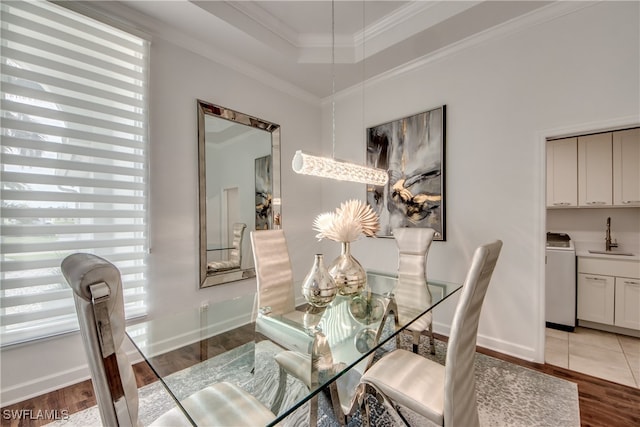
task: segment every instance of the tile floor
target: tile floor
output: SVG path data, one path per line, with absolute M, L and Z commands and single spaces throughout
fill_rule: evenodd
M 578 327 L 573 333 L 546 328 L 545 362 L 550 364 L 629 386 L 640 388 L 640 339 L 586 328 Z

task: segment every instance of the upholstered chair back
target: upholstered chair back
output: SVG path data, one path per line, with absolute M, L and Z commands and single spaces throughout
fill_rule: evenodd
M 229 254 L 229 261 L 234 264 L 241 268 L 242 262 L 242 250 L 243 238 L 246 227 L 246 224 L 242 223 L 233 223 L 233 237 L 232 248 Z
M 73 292 L 83 344 L 85 348 L 93 385 L 103 426 L 136 426 L 138 414 L 138 397 L 135 377 L 130 363 L 122 347 L 125 334 L 125 321 L 122 283 L 119 270 L 110 262 L 95 255 L 83 253 L 75 253 L 62 260 L 61 270 Z
M 444 424 L 450 426 L 479 426 L 474 371 L 474 360 L 476 349 L 477 333 L 481 309 L 487 289 L 502 247 L 500 240 L 478 247 L 475 252 L 462 289 L 460 299 L 452 323 L 445 364 L 445 371 Z
M 395 228 L 393 233 L 398 249 L 399 254 L 398 261 L 398 274 L 410 275 L 426 277 L 426 258 L 435 234 L 435 230 L 431 228 Z
M 256 273 L 258 304 L 259 310 L 269 306 L 272 313 L 277 314 L 289 313 L 295 310 L 295 305 L 293 283 L 293 274 L 285 235 L 282 229 L 274 230 L 259 230 L 250 232 Z
M 435 234 L 435 230 L 431 228 L 394 228 L 393 233 L 398 249 L 398 282 L 394 290 L 395 299 L 398 305 L 397 320 L 398 326 L 404 326 L 431 305 L 431 296 L 426 281 L 427 276 L 426 271 L 427 255 Z M 430 352 L 435 355 L 435 342 L 432 327 L 432 313 L 428 312 L 406 328 L 413 334 L 413 352 L 418 352 L 422 332 L 426 330 L 430 345 Z M 400 343 L 398 335 L 397 343 Z

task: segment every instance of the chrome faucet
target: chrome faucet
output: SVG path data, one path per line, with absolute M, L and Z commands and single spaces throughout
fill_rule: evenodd
M 612 248 L 617 248 L 618 246 L 617 242 L 612 242 L 611 237 L 611 219 L 612 218 L 608 217 L 606 223 L 606 230 L 605 247 L 606 251 L 611 251 Z

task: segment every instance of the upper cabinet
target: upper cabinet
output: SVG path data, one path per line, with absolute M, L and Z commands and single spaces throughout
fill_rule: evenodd
M 612 206 L 612 133 L 602 133 L 588 136 L 578 137 L 578 206 L 591 207 Z
M 573 207 L 577 206 L 577 190 L 578 186 L 577 177 L 577 137 L 548 141 L 546 154 L 547 160 L 547 206 L 552 207 Z
M 629 129 L 547 141 L 546 159 L 547 163 L 547 208 L 573 207 L 640 207 L 640 128 Z
M 640 128 L 636 128 L 613 133 L 613 204 L 623 206 L 640 206 Z

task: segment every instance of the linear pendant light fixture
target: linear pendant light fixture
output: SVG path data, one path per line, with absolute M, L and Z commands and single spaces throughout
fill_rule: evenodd
M 356 164 L 335 159 L 335 9 L 334 0 L 332 0 L 332 128 L 333 158 L 315 156 L 305 153 L 300 150 L 296 151 L 292 161 L 292 167 L 295 173 L 339 180 L 383 186 L 388 182 L 388 173 L 384 170 Z M 363 37 L 362 41 L 363 45 L 363 68 L 365 59 L 364 44 L 365 37 L 364 6 L 363 7 Z M 364 76 L 363 74 L 363 94 L 364 92 Z M 363 98 L 363 116 L 365 106 Z

